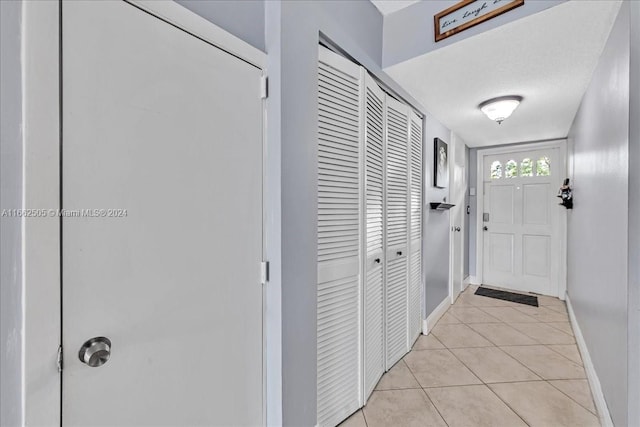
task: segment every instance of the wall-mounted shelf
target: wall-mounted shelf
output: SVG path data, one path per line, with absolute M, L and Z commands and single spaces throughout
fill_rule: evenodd
M 430 202 L 430 206 L 432 210 L 448 210 L 456 205 L 452 204 L 451 204 L 439 202 Z

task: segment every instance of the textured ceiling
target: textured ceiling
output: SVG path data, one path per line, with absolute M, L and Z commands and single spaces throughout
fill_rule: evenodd
M 573 0 L 440 49 L 384 69 L 435 117 L 472 147 L 549 139 L 567 136 L 572 122 L 607 39 L 620 6 L 620 1 L 604 0 Z M 522 95 L 524 99 L 518 109 L 500 125 L 489 120 L 477 107 L 484 100 L 503 95 Z
M 384 16 L 385 15 L 392 13 L 416 3 L 421 0 L 371 0 L 372 2 Z

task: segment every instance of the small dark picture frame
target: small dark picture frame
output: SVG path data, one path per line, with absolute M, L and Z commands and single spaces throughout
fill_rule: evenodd
M 434 186 L 440 188 L 446 188 L 449 183 L 448 160 L 448 148 L 447 143 L 436 137 L 434 140 Z

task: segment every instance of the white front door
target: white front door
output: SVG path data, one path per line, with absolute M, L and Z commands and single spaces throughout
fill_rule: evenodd
M 483 284 L 542 294 L 558 296 L 560 241 L 559 228 L 560 214 L 562 207 L 558 205 L 557 191 L 563 179 L 559 149 L 551 148 L 484 156 L 483 199 L 482 225 L 483 229 Z
M 63 344 L 64 352 L 62 425 L 263 425 L 263 294 L 261 282 L 262 238 L 262 101 L 260 97 L 261 70 L 128 3 L 116 1 L 85 2 L 71 1 L 63 3 L 63 95 L 62 207 L 68 211 L 90 209 L 93 216 L 67 217 L 62 221 Z M 90 367 L 106 357 L 105 338 L 110 341 L 110 358 L 100 367 Z M 91 338 L 98 338 L 93 347 L 81 354 L 81 346 Z

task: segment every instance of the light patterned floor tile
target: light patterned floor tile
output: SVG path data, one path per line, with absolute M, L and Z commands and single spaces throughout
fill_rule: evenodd
M 539 307 L 535 307 L 523 305 L 520 307 L 515 307 L 515 309 L 530 316 L 535 319 L 541 322 L 568 322 L 568 315 L 560 313 L 543 306 Z
M 386 390 L 420 388 L 420 385 L 415 378 L 403 360 L 401 360 L 392 367 L 389 371 L 382 376 L 375 389 L 378 390 Z
M 575 343 L 575 338 L 572 336 L 544 323 L 511 323 L 510 325 L 514 328 L 542 344 L 570 344 Z
M 420 335 L 413 347 L 413 350 L 442 349 L 445 347 L 432 333 L 428 335 Z
M 441 342 L 448 348 L 478 347 L 491 346 L 494 345 L 489 341 L 473 330 L 468 326 L 464 324 L 438 324 L 433 330 L 432 332 L 440 342 Z
M 474 348 L 452 349 L 451 351 L 479 378 L 485 383 L 506 382 L 541 380 L 541 378 L 529 369 L 499 348 L 495 347 L 486 347 L 482 348 Z
M 536 319 L 523 313 L 512 307 L 483 307 L 483 310 L 492 316 L 501 320 L 506 323 L 513 323 L 517 322 L 522 323 L 528 322 L 535 323 L 539 321 Z
M 549 381 L 549 383 L 570 397 L 579 404 L 587 409 L 594 414 L 597 415 L 596 409 L 593 400 L 588 380 L 584 379 L 585 380 L 563 380 Z
M 478 308 L 473 306 L 469 307 L 461 306 L 452 306 L 448 311 L 448 313 L 459 320 L 464 323 L 497 323 L 502 321 L 490 315 Z
M 544 379 L 550 380 L 553 379 L 581 379 L 586 378 L 585 372 L 582 366 L 571 361 L 545 346 L 516 346 L 500 347 L 505 351 Z
M 577 347 L 575 344 L 568 344 L 566 345 L 548 345 L 546 346 L 566 357 L 570 360 L 578 364 L 583 365 L 583 362 L 581 356 Z
M 436 324 L 436 326 L 442 324 L 456 324 L 461 323 L 458 319 L 454 317 L 447 313 L 446 313 L 441 316 L 441 317 Z
M 436 426 L 446 427 L 447 425 L 439 414 L 423 390 L 390 390 L 388 391 L 375 391 L 370 398 L 364 408 L 364 414 L 366 421 L 368 427 L 389 427 L 394 426 L 413 427 Z
M 340 424 L 338 425 L 341 427 L 367 427 L 367 425 L 363 415 L 362 410 L 359 410 Z
M 404 359 L 407 365 L 422 387 L 433 387 L 459 385 L 479 384 L 482 382 L 448 350 L 427 350 L 410 352 Z
M 593 414 L 578 404 L 558 390 L 546 382 L 536 382 L 506 383 L 488 385 L 492 390 L 532 427 L 568 426 L 593 427 L 600 426 L 598 418 Z
M 494 344 L 499 346 L 510 345 L 529 345 L 538 344 L 538 342 L 520 332 L 504 323 L 479 323 L 475 324 L 470 324 L 469 327 L 482 335 Z
M 572 336 L 574 335 L 574 333 L 570 323 L 568 322 L 550 322 L 545 324 L 547 324 L 547 325 L 557 329 L 566 333 Z
M 526 425 L 521 418 L 517 415 L 485 385 L 473 385 L 439 388 L 431 388 L 425 390 L 436 407 L 447 423 L 449 427 L 465 427 L 472 426 L 476 427 L 503 426 L 517 427 Z

